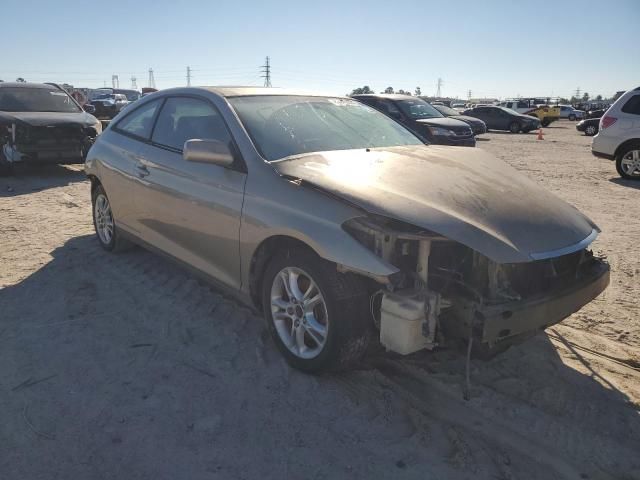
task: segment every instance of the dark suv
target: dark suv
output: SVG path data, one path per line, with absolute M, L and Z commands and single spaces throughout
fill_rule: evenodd
M 422 99 L 406 95 L 392 94 L 381 94 L 379 95 L 352 95 L 353 98 L 385 114 L 400 123 L 428 143 L 443 145 L 475 147 L 476 142 L 473 132 L 467 123 L 444 116 L 429 104 Z

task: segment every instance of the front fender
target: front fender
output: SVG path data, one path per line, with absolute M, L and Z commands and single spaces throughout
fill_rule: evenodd
M 360 244 L 342 228 L 342 224 L 348 219 L 363 215 L 363 211 L 337 198 L 309 186 L 293 182 L 274 174 L 256 181 L 249 176 L 247 184 L 240 231 L 240 244 L 242 289 L 248 293 L 251 263 L 258 248 L 265 240 L 277 236 L 285 236 L 301 241 L 311 248 L 321 257 L 336 264 L 341 268 L 357 272 L 383 282 L 391 275 L 399 271 L 396 267 L 386 262 Z

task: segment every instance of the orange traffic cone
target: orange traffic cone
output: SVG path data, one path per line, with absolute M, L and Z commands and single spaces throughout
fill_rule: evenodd
M 537 136 L 537 140 L 544 140 L 542 128 L 539 128 L 539 131 Z

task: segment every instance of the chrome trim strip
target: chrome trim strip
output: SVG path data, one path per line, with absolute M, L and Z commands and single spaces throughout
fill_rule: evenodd
M 592 229 L 591 233 L 585 238 L 581 241 L 575 244 L 555 250 L 543 252 L 532 253 L 531 252 L 529 256 L 534 260 L 542 260 L 557 257 L 575 252 L 584 248 L 590 244 L 595 240 L 599 233 L 596 229 Z

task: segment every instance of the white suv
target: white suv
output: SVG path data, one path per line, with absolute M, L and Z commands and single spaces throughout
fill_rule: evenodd
M 593 138 L 592 151 L 594 156 L 615 160 L 618 173 L 624 178 L 640 180 L 640 86 L 634 90 L 629 90 L 618 99 L 607 111 L 600 120 L 599 133 Z

